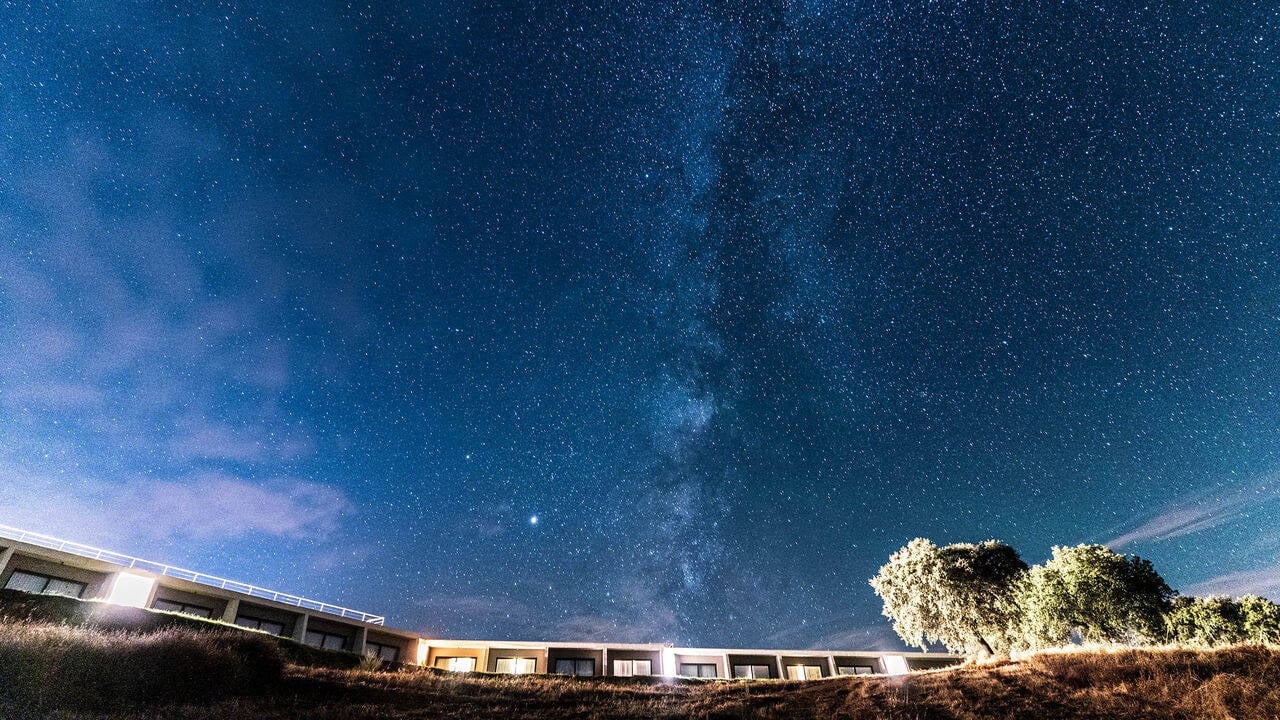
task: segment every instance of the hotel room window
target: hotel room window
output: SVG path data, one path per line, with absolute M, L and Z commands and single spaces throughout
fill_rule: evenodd
M 739 678 L 763 679 L 772 677 L 770 666 L 765 664 L 735 664 L 733 667 L 733 677 Z
M 365 649 L 365 654 L 386 662 L 394 662 L 398 661 L 399 651 L 398 647 L 372 642 L 366 642 Z
M 535 672 L 536 666 L 536 660 L 533 658 L 523 658 L 501 657 L 497 659 L 496 672 L 503 674 L 531 674 Z
M 347 639 L 344 635 L 308 630 L 305 636 L 304 644 L 317 648 L 328 650 L 341 650 L 345 649 Z
M 613 664 L 613 672 L 614 676 L 622 677 L 637 676 L 648 676 L 652 674 L 651 670 L 652 665 L 650 660 L 639 660 L 615 660 Z
M 476 658 L 472 657 L 440 657 L 436 659 L 436 667 L 453 672 L 471 672 L 475 671 L 476 665 Z
M 594 676 L 595 672 L 595 664 L 594 659 L 586 658 L 560 658 L 555 661 L 555 673 L 558 674 L 580 676 Z
M 787 679 L 798 680 L 809 680 L 818 679 L 822 677 L 821 667 L 817 665 L 791 665 L 787 666 Z
M 284 624 L 251 616 L 241 615 L 235 619 L 235 624 L 246 628 L 260 630 L 276 636 L 284 636 Z
M 164 599 L 156 599 L 153 604 L 152 608 L 156 610 L 179 613 L 204 618 L 213 618 L 213 609 L 208 607 Z
M 685 677 L 692 677 L 713 678 L 718 677 L 715 663 L 680 663 L 678 671 L 678 675 Z
M 5 589 L 13 589 L 37 594 L 67 596 L 68 597 L 81 598 L 87 586 L 86 583 L 55 577 L 15 570 L 5 585 Z

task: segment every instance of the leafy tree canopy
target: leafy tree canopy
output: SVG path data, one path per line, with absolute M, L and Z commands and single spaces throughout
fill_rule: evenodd
M 1245 642 L 1265 644 L 1280 643 L 1280 605 L 1255 595 L 1247 595 L 1235 600 L 1224 597 L 1195 598 L 1181 597 L 1174 600 L 1171 610 L 1165 617 L 1167 639 L 1172 642 L 1210 646 L 1218 646 Z
M 1013 593 L 1027 567 L 1012 547 L 996 541 L 939 547 L 927 539 L 917 538 L 893 554 L 869 583 L 884 602 L 883 614 L 892 620 L 895 631 L 909 644 L 923 648 L 929 643 L 940 642 L 951 651 L 976 655 L 1009 652 L 1013 638 L 1009 630 L 1017 625 L 1018 607 Z
M 1082 545 L 1074 547 L 1054 547 L 1051 560 L 1027 572 L 1018 594 L 1024 615 L 1022 637 L 1024 644 L 1032 648 L 1066 645 L 1075 637 L 1087 642 L 1147 642 L 1164 636 L 1163 616 L 1174 593 L 1148 561 L 1138 557 L 1121 555 L 1102 545 Z

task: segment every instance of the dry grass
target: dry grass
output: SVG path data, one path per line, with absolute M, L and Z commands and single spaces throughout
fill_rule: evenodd
M 628 718 L 727 720 L 733 718 L 828 718 L 906 720 L 960 720 L 995 718 L 1154 720 L 1259 720 L 1280 718 L 1280 650 L 1243 646 L 1214 651 L 1169 648 L 1156 650 L 1097 650 L 1041 654 L 1021 659 L 893 678 L 851 677 L 809 682 L 763 681 L 666 681 L 659 679 L 581 679 L 544 676 L 458 675 L 423 669 L 393 672 L 291 667 L 257 695 L 206 697 L 198 704 L 174 705 L 170 696 L 144 702 L 98 705 L 108 712 L 96 715 L 75 704 L 45 703 L 41 714 L 29 717 L 110 718 L 117 720 L 279 720 L 289 719 L 344 720 L 474 719 L 481 718 L 610 720 Z M 97 656 L 99 661 L 112 661 L 108 652 Z M 55 682 L 56 675 L 44 675 L 44 682 Z
M 47 624 L 5 624 L 0 624 L 0 717 L 5 720 L 46 717 L 68 709 L 103 711 L 195 701 L 209 702 L 235 694 L 259 693 L 279 687 L 285 662 L 276 645 L 268 639 L 236 631 L 201 632 L 179 628 L 148 632 L 132 632 Z

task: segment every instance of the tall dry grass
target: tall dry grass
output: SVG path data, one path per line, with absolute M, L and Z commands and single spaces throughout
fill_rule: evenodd
M 49 717 L 63 711 L 106 711 L 170 703 L 207 702 L 232 695 L 263 692 L 278 685 L 285 665 L 278 648 L 269 639 L 235 631 L 205 632 L 177 628 L 141 633 L 59 625 L 0 623 L 0 718 L 18 720 Z
M 1221 649 L 1098 649 L 1038 654 L 1024 658 L 897 677 L 845 677 L 814 681 L 692 681 L 634 678 L 580 678 L 454 674 L 428 669 L 382 672 L 287 666 L 282 677 L 270 640 L 237 633 L 234 639 L 187 631 L 130 634 L 81 628 L 0 625 L 0 690 L 2 718 L 111 718 L 115 720 L 400 720 L 506 718 L 514 719 L 619 720 L 626 718 L 717 720 L 745 719 L 930 720 L 1280 720 L 1280 650 L 1250 645 Z M 267 644 L 247 650 L 235 642 L 247 638 Z

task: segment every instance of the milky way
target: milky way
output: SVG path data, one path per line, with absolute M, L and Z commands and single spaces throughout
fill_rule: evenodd
M 1280 436 L 1280 197 L 1280 13 L 1262 4 L 741 3 L 237 5 L 81 3 L 0 6 L 0 96 L 6 120 L 0 156 L 0 520 L 383 613 L 395 624 L 441 636 L 679 642 L 692 645 L 893 645 L 866 580 L 893 550 L 919 534 L 941 542 L 1005 539 L 1036 563 L 1056 544 L 1103 541 L 1152 559 L 1173 585 L 1190 591 L 1280 594 Z

